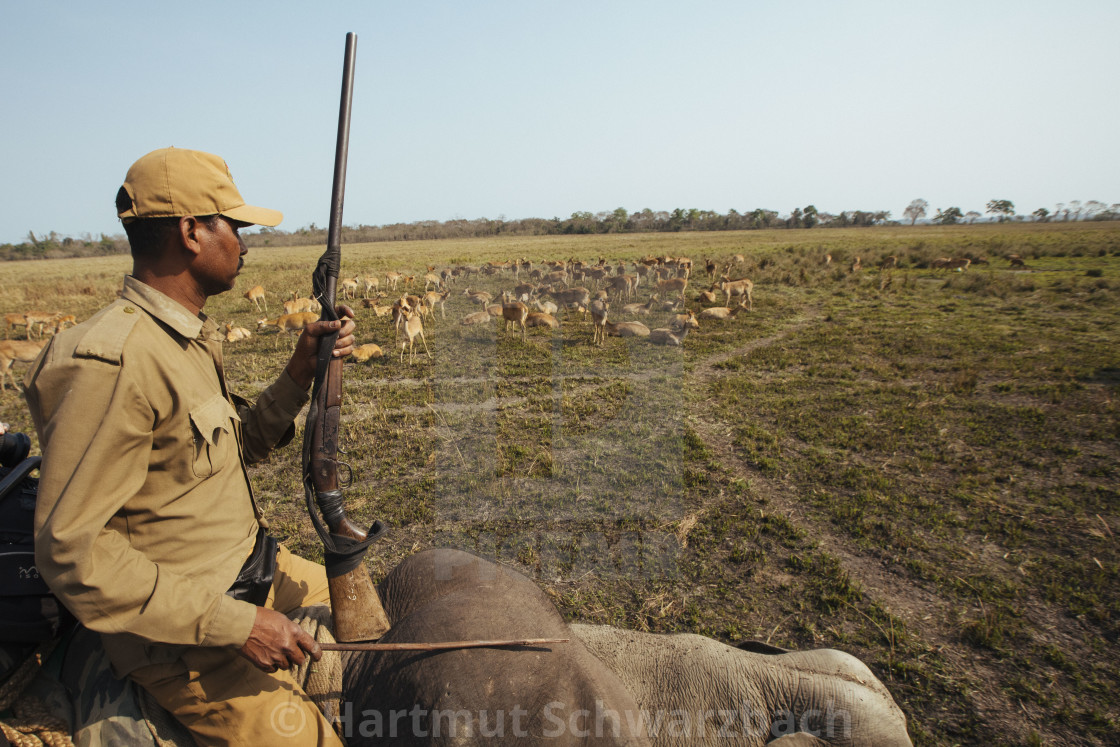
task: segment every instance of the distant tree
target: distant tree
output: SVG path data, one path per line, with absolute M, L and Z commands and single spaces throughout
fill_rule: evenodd
M 1099 214 L 1105 211 L 1107 207 L 1103 202 L 1095 200 L 1090 200 L 1085 205 L 1085 220 L 1091 220 Z
M 1048 209 L 1043 207 L 1034 211 L 1032 215 L 1036 220 L 1038 222 L 1049 222 L 1050 213 Z
M 943 211 L 940 209 L 937 210 L 937 214 L 933 220 L 934 223 L 945 225 L 950 225 L 959 223 L 963 217 L 962 210 L 958 207 L 951 207 Z
M 802 212 L 800 208 L 795 208 L 786 222 L 786 228 L 801 228 L 803 225 Z
M 915 224 L 917 220 L 925 216 L 927 211 L 928 205 L 927 201 L 919 198 L 912 201 L 908 207 L 904 211 L 904 217 L 911 219 L 911 225 Z
M 1076 221 L 1080 219 L 1082 208 L 1080 200 L 1074 200 L 1069 203 L 1069 207 L 1073 214 L 1072 220 Z
M 803 209 L 803 222 L 805 228 L 812 228 L 819 224 L 820 220 L 818 210 L 814 205 L 810 204 Z
M 999 221 L 1003 222 L 1015 215 L 1015 211 L 1014 204 L 1009 200 L 1001 199 L 999 200 L 992 200 L 987 203 L 987 212 L 998 216 Z
M 966 213 L 965 216 L 970 224 L 974 223 L 978 218 L 982 217 L 980 213 L 974 210 Z

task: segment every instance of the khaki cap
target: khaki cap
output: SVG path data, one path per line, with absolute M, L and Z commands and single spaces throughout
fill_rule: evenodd
M 118 217 L 125 223 L 143 218 L 221 215 L 237 221 L 268 226 L 277 226 L 284 216 L 278 211 L 247 205 L 235 185 L 225 161 L 218 156 L 204 152 L 170 147 L 154 151 L 140 158 L 130 167 L 117 198 Z

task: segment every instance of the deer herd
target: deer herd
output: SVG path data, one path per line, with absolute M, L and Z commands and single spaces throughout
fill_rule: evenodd
M 507 334 L 511 328 L 526 342 L 530 328 L 547 328 L 549 336 L 564 325 L 591 325 L 590 344 L 601 348 L 608 337 L 641 338 L 655 345 L 680 346 L 688 334 L 703 322 L 732 322 L 743 312 L 753 311 L 753 282 L 737 270 L 746 260 L 738 253 L 721 262 L 706 257 L 702 266 L 706 279 L 693 298 L 699 308 L 689 309 L 686 293 L 695 279 L 691 258 L 647 256 L 633 262 L 546 261 L 536 264 L 525 259 L 487 263 L 481 266 L 427 267 L 425 273 L 412 275 L 393 271 L 339 279 L 339 300 L 360 300 L 360 307 L 387 321 L 383 335 L 393 337 L 402 364 L 406 355 L 411 366 L 420 347 L 431 360 L 424 325 L 435 326 L 437 308 L 441 322 L 446 320 L 448 300 L 477 309 L 464 314 L 457 323 L 462 326 L 488 325 L 499 318 Z M 0 391 L 10 380 L 14 387 L 13 362 L 32 363 L 51 335 L 77 322 L 74 315 L 52 310 L 5 313 L 6 338 L 0 341 Z M 284 311 L 271 319 L 265 287 L 257 284 L 242 295 L 261 316 L 256 323 L 256 334 L 275 330 L 274 347 L 283 332 L 291 343 L 305 326 L 319 318 L 320 303 L 293 290 L 278 306 Z M 928 263 L 931 270 L 963 271 L 987 261 L 978 259 L 940 257 Z M 373 342 L 355 346 L 352 359 L 360 363 L 385 356 L 382 346 Z M 667 326 L 652 329 L 637 319 L 611 321 L 614 312 L 626 317 L 645 317 L 670 312 Z M 236 343 L 253 337 L 250 329 L 227 322 L 222 333 L 225 342 Z M 476 283 L 495 279 L 510 285 L 496 294 L 471 287 L 472 277 Z M 898 257 L 890 256 L 877 263 L 881 272 L 898 267 Z M 1018 254 L 1007 255 L 1011 269 L 1026 269 L 1026 264 Z M 848 268 L 854 273 L 862 267 L 856 256 Z M 822 264 L 831 264 L 832 255 L 824 254 Z M 636 299 L 648 288 L 644 302 Z M 12 339 L 21 331 L 26 339 Z

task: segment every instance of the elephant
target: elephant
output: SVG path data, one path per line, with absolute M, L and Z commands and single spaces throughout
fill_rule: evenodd
M 451 745 L 513 744 L 598 745 L 910 745 L 905 717 L 883 684 L 855 657 L 830 649 L 793 652 L 754 642 L 736 648 L 698 635 L 641 633 L 605 626 L 566 623 L 544 592 L 531 580 L 513 570 L 460 550 L 438 549 L 413 554 L 393 568 L 377 587 L 392 626 L 382 643 L 547 638 L 568 642 L 524 646 L 422 651 L 347 652 L 329 664 L 326 658 L 314 667 L 335 672 L 323 698 L 314 698 L 335 721 L 349 745 L 398 744 Z M 68 719 L 77 744 L 109 743 L 191 745 L 181 727 L 132 684 L 112 679 L 94 634 L 82 628 L 67 648 L 76 658 L 62 663 L 62 684 L 43 697 Z M 324 607 L 306 609 L 325 620 L 330 614 Z M 69 707 L 59 699 L 71 692 Z
M 417 713 L 416 720 L 399 718 L 395 742 L 407 744 L 614 744 L 625 745 L 728 744 L 751 745 L 910 745 L 905 717 L 883 684 L 856 658 L 837 650 L 790 652 L 763 644 L 735 648 L 701 636 L 648 634 L 603 626 L 566 624 L 545 594 L 527 577 L 463 551 L 440 549 L 414 554 L 390 571 L 378 588 L 393 626 L 383 642 L 570 637 L 570 642 L 535 648 L 351 654 L 343 663 L 343 695 L 352 704 L 351 723 L 359 718 L 359 702 L 377 716 L 372 724 L 349 735 L 349 744 L 375 744 L 386 737 L 386 713 Z

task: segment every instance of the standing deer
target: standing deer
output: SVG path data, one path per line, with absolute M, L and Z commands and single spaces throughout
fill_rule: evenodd
M 414 340 L 418 335 L 422 341 L 427 358 L 432 359 L 427 346 L 423 330 L 423 326 L 419 310 L 413 309 L 408 312 L 402 325 L 404 337 L 399 337 L 398 342 L 401 352 L 400 360 L 403 364 L 405 348 L 409 353 L 409 365 L 412 365 L 414 358 Z
M 276 346 L 280 332 L 286 332 L 294 347 L 293 333 L 299 333 L 309 324 L 317 320 L 318 316 L 315 312 L 299 312 L 291 314 L 284 314 L 275 319 L 271 320 L 264 318 L 258 320 L 257 325 L 258 333 L 272 326 L 277 329 L 277 338 L 273 341 Z
M 511 322 L 520 325 L 522 334 L 523 341 L 526 337 L 526 321 L 528 314 L 528 307 L 522 302 L 512 300 L 512 295 L 507 292 L 503 293 L 502 316 L 505 321 L 504 328 L 507 331 Z
M 739 297 L 745 297 L 748 303 L 748 310 L 753 310 L 753 283 L 750 279 L 744 278 L 733 281 L 729 280 L 728 275 L 721 276 L 723 281 L 717 284 L 718 288 L 726 294 L 726 303 L 729 307 L 732 298 Z
M 2 340 L 0 344 L 0 392 L 5 389 L 4 379 L 5 375 L 12 383 L 14 390 L 19 388 L 12 370 L 13 363 L 17 361 L 27 363 L 33 362 L 46 344 L 45 340 L 32 341 L 14 340 Z
M 605 337 L 605 327 L 607 319 L 607 314 L 609 310 L 609 302 L 601 300 L 597 300 L 592 302 L 588 308 L 591 315 L 593 327 L 593 339 L 592 344 L 599 345 L 603 344 Z

